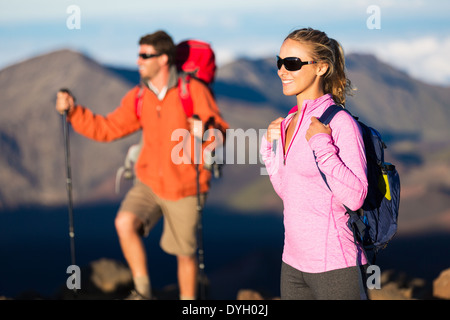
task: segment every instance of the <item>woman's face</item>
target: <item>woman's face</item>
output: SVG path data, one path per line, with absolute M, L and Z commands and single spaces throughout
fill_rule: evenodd
M 317 63 L 319 64 L 313 64 L 303 65 L 300 70 L 294 71 L 288 71 L 283 63 L 281 67 L 278 71 L 278 75 L 282 82 L 284 96 L 285 95 L 289 96 L 294 95 L 301 95 L 305 99 L 315 99 L 323 95 L 323 92 L 320 75 L 324 73 L 320 70 L 323 68 L 323 64 Z M 286 39 L 283 43 L 280 49 L 279 57 L 283 59 L 289 57 L 299 57 L 302 62 L 313 61 L 310 51 L 309 46 L 291 39 Z

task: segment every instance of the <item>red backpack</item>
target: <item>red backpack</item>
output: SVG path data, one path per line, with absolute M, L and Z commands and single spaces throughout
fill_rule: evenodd
M 193 78 L 199 80 L 209 87 L 212 94 L 212 83 L 214 82 L 216 69 L 215 56 L 214 52 L 208 43 L 198 40 L 191 40 L 193 39 L 180 42 L 176 47 L 175 64 L 180 75 L 178 82 L 179 95 L 187 117 L 191 117 L 193 114 L 193 104 L 189 89 L 190 79 Z M 136 114 L 140 119 L 142 104 L 143 88 L 141 88 L 136 96 L 136 101 L 135 106 Z

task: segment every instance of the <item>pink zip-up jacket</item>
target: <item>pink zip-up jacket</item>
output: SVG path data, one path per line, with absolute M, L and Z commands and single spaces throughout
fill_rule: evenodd
M 331 95 L 327 94 L 315 100 L 305 100 L 301 109 L 292 139 L 285 154 L 285 133 L 294 113 L 288 115 L 281 123 L 281 139 L 273 151 L 273 143 L 269 143 L 264 135 L 262 139 L 260 151 L 274 189 L 281 198 L 284 206 L 284 221 L 285 235 L 282 259 L 285 263 L 303 272 L 317 273 L 354 266 L 358 263 L 363 265 L 367 262 L 359 246 L 354 243 L 353 235 L 347 225 L 348 216 L 343 204 L 353 210 L 360 209 L 366 196 L 368 187 L 366 172 L 366 158 L 361 130 L 355 119 L 346 112 L 337 112 L 330 124 L 332 135 L 322 133 L 314 135 L 308 142 L 305 137 L 313 116 L 319 118 L 329 105 L 335 104 Z M 330 190 L 324 181 L 317 167 L 313 152 L 316 154 L 318 165 L 326 177 Z

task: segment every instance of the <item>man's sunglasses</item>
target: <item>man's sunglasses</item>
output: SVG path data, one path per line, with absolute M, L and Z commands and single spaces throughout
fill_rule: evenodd
M 297 71 L 301 69 L 303 65 L 314 64 L 318 62 L 314 61 L 307 61 L 303 62 L 300 58 L 296 57 L 287 57 L 283 59 L 278 56 L 277 57 L 277 64 L 278 70 L 282 68 L 283 63 L 287 71 Z
M 145 59 L 149 59 L 155 57 L 161 56 L 162 55 L 161 53 L 153 54 L 144 53 L 140 53 L 139 56 L 140 58 Z

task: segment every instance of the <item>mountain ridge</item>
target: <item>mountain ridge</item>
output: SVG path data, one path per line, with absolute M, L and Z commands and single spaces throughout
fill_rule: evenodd
M 89 107 L 96 113 L 106 114 L 115 108 L 124 94 L 135 85 L 139 78 L 136 71 L 104 65 L 74 50 L 60 50 L 45 54 L 0 70 L 0 116 L 0 185 L 7 186 L 0 189 L 0 209 L 37 205 L 62 205 L 66 203 L 64 151 L 61 116 L 53 109 L 56 92 L 63 87 L 70 88 L 80 103 Z M 450 89 L 424 83 L 367 54 L 351 54 L 347 56 L 348 75 L 357 89 L 356 94 L 350 98 L 347 107 L 355 115 L 380 130 L 388 142 L 387 156 L 399 167 L 406 196 L 410 187 L 435 185 L 440 190 L 450 190 L 450 180 L 447 173 L 439 174 L 440 170 L 448 170 L 450 128 L 445 122 L 450 116 L 450 109 L 447 102 L 450 98 Z M 253 60 L 241 59 L 218 68 L 214 89 L 219 107 L 232 128 L 264 130 L 273 119 L 286 115 L 288 110 L 296 103 L 295 98 L 283 96 L 274 58 Z M 110 144 L 99 143 L 85 138 L 70 130 L 70 139 L 74 200 L 75 204 L 106 201 L 120 201 L 127 187 L 125 183 L 120 194 L 114 192 L 116 170 L 122 165 L 129 146 L 139 141 L 139 134 L 135 134 Z M 208 198 L 208 203 L 229 206 L 231 210 L 254 212 L 265 208 L 282 213 L 282 203 L 274 193 L 267 176 L 261 175 L 263 165 L 260 160 L 257 164 L 225 164 L 223 178 L 212 181 L 212 191 Z M 427 113 L 423 113 L 423 105 L 427 106 Z

